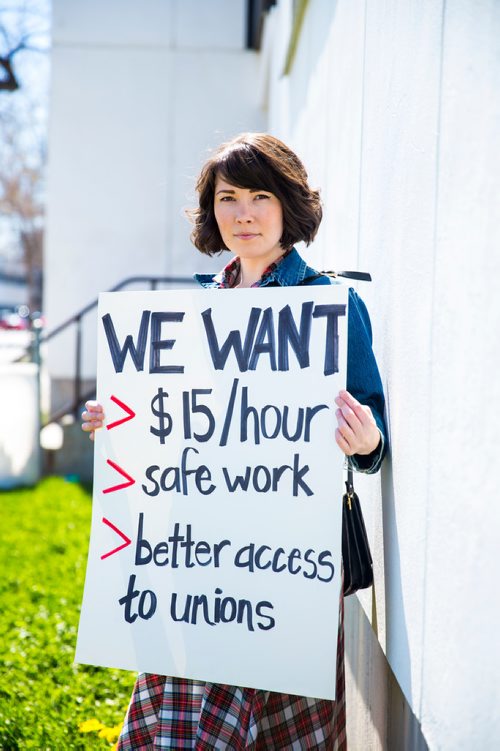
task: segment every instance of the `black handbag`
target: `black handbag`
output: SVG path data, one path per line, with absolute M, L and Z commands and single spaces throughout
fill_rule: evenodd
M 370 587 L 373 583 L 372 559 L 359 499 L 354 490 L 352 469 L 348 467 L 348 472 L 346 484 L 346 492 L 343 497 L 342 522 L 342 554 L 344 578 L 343 583 L 343 595 L 347 596 L 354 593 L 358 590 Z

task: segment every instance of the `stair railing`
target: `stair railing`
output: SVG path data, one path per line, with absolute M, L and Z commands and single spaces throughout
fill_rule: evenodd
M 86 316 L 97 307 L 98 299 L 97 297 L 72 316 L 49 332 L 39 335 L 34 339 L 33 346 L 33 360 L 40 362 L 40 356 L 39 347 L 66 331 L 72 325 L 76 325 L 75 360 L 75 365 L 73 383 L 73 393 L 71 401 L 52 413 L 49 418 L 43 421 L 43 425 L 61 420 L 64 415 L 71 414 L 76 417 L 81 404 L 91 398 L 95 392 L 95 388 L 88 392 L 82 394 L 82 322 Z M 153 276 L 134 276 L 123 280 L 108 291 L 113 292 L 119 291 L 133 284 L 144 284 L 149 285 L 149 289 L 156 290 L 160 284 L 185 284 L 194 285 L 195 283 L 192 277 L 169 276 L 165 277 Z

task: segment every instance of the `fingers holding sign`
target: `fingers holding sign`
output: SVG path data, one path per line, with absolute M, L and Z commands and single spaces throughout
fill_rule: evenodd
M 101 404 L 95 401 L 87 401 L 85 405 L 85 410 L 82 414 L 82 430 L 90 433 L 89 438 L 94 441 L 94 431 L 103 427 L 105 417 L 103 408 Z
M 376 449 L 380 441 L 380 433 L 370 407 L 361 404 L 347 390 L 341 390 L 335 401 L 338 407 L 336 414 L 338 426 L 335 432 L 336 442 L 347 457 L 356 454 L 367 455 Z

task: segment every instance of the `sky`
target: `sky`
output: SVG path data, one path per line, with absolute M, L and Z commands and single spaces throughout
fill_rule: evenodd
M 14 69 L 20 85 L 19 90 L 12 92 L 0 91 L 0 170 L 6 171 L 12 158 L 20 159 L 26 164 L 35 166 L 45 161 L 49 103 L 50 71 L 50 0 L 0 0 L 0 50 L 3 56 L 27 34 L 30 48 L 18 52 L 14 58 Z M 0 216 L 0 270 L 16 266 L 15 260 L 18 254 L 17 229 L 14 219 Z

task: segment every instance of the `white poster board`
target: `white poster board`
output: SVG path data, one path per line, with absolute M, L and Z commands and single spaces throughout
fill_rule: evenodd
M 347 287 L 327 285 L 292 288 L 104 293 L 99 298 L 98 363 L 98 399 L 106 413 L 106 428 L 96 433 L 91 538 L 76 657 L 81 662 L 334 700 L 339 596 L 341 581 L 341 511 L 343 455 L 335 442 L 335 397 L 345 385 L 347 345 Z

